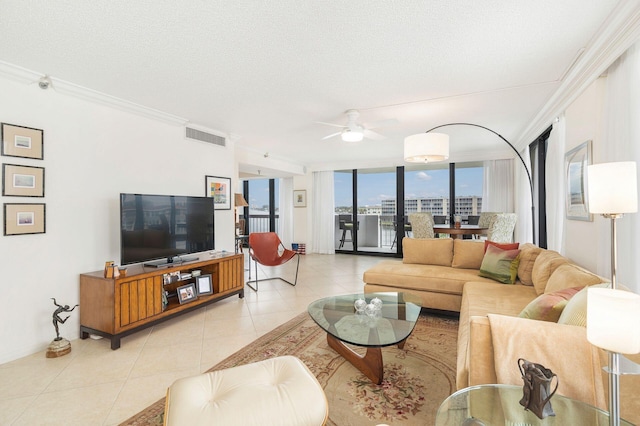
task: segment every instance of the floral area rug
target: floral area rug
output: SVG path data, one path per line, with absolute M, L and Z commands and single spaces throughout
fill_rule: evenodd
M 456 346 L 458 320 L 454 318 L 422 313 L 404 348 L 390 347 L 383 348 L 384 378 L 382 385 L 374 384 L 327 345 L 325 332 L 320 329 L 306 313 L 300 315 L 258 339 L 213 367 L 209 371 L 219 370 L 283 355 L 293 355 L 301 359 L 316 376 L 323 387 L 329 403 L 329 419 L 327 424 L 337 426 L 388 424 L 393 425 L 424 425 L 435 424 L 435 416 L 440 403 L 455 390 Z M 163 425 L 164 397 L 126 421 L 121 425 Z

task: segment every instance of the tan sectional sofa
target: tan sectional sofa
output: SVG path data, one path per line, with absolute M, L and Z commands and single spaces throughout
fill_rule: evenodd
M 363 274 L 365 292 L 394 291 L 410 292 L 421 297 L 424 308 L 460 312 L 457 348 L 457 389 L 485 383 L 504 383 L 523 385 L 516 361 L 521 357 L 544 365 L 556 373 L 560 379 L 558 393 L 606 409 L 606 374 L 600 370 L 607 362 L 605 353 L 589 344 L 586 338 L 586 291 L 577 293 L 567 302 L 558 322 L 544 321 L 517 317 L 524 309 L 552 297 L 559 291 L 603 283 L 607 280 L 574 264 L 557 252 L 542 249 L 531 244 L 520 244 L 518 275 L 515 284 L 504 284 L 478 276 L 484 255 L 484 243 L 470 240 L 436 239 L 421 240 L 405 238 L 403 242 L 403 260 L 383 260 Z M 640 422 L 640 376 L 621 376 L 621 411 L 624 418 L 633 422 Z

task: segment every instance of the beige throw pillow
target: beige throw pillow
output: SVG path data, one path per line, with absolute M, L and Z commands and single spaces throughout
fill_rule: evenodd
M 412 264 L 441 265 L 439 266 L 451 266 L 453 255 L 453 239 L 449 238 L 441 239 L 425 239 L 403 238 L 403 263 Z
M 480 241 L 453 239 L 453 254 L 452 267 L 464 269 L 480 269 L 484 255 L 484 243 Z
M 571 298 L 565 306 L 557 322 L 560 324 L 572 325 L 586 327 L 587 299 L 587 291 L 589 286 L 585 287 Z M 610 287 L 610 283 L 603 283 L 591 286 L 594 287 L 606 288 Z

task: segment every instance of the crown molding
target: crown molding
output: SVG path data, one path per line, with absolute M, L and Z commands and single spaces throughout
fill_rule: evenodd
M 516 148 L 521 149 L 529 144 L 554 122 L 555 118 L 564 112 L 571 103 L 591 84 L 605 72 L 609 66 L 640 38 L 640 0 L 621 0 L 601 26 L 599 30 L 589 43 L 583 54 L 575 61 L 575 65 L 568 70 L 560 86 L 516 141 Z

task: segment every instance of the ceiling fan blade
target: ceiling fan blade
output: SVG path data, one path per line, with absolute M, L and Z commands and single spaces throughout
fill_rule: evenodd
M 365 129 L 364 133 L 364 137 L 369 139 L 376 140 L 381 140 L 386 139 L 386 136 L 380 134 L 375 132 L 368 129 Z
M 326 136 L 321 139 L 324 140 L 340 135 L 343 132 L 336 132 L 338 133 L 334 133 Z
M 319 121 L 315 123 L 326 125 L 336 127 L 343 128 L 345 127 L 344 125 L 334 124 L 336 123 L 320 122 Z

